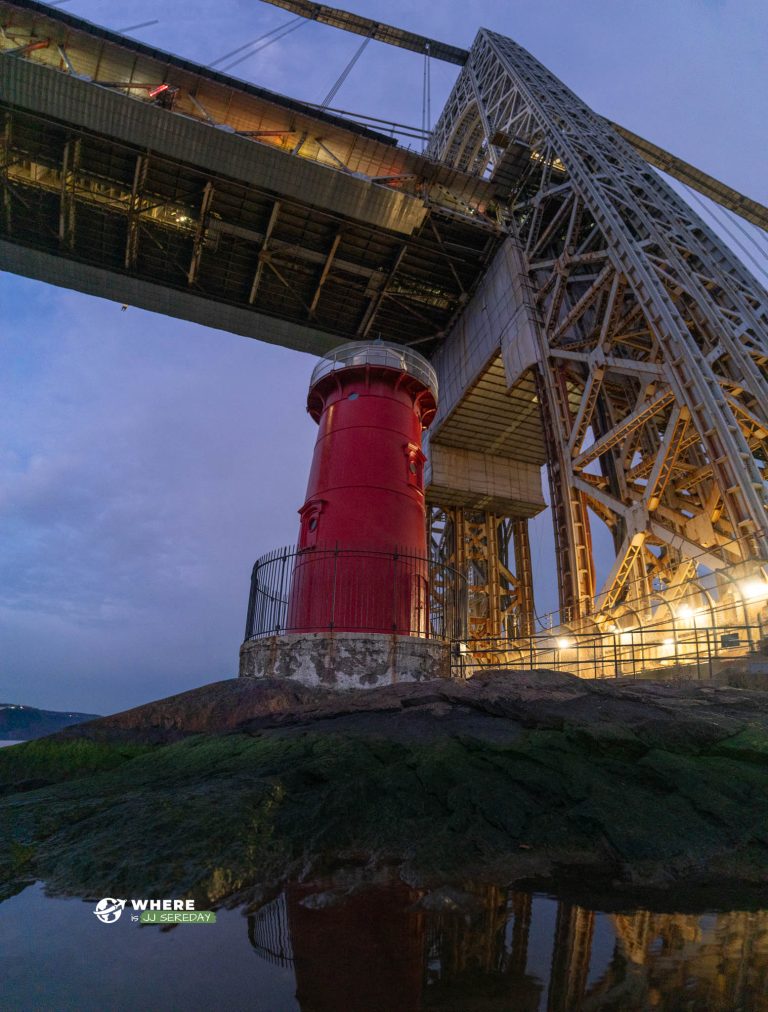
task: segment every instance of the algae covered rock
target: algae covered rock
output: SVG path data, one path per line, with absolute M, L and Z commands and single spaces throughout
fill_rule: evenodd
M 464 683 L 426 682 L 345 694 L 270 683 L 222 682 L 0 752 L 0 876 L 7 891 L 36 876 L 54 890 L 83 894 L 197 894 L 216 900 L 256 883 L 275 882 L 346 862 L 399 866 L 405 876 L 491 875 L 509 880 L 591 874 L 629 883 L 702 883 L 717 878 L 752 883 L 768 881 L 768 694 L 746 690 L 583 682 L 560 674 L 490 675 Z

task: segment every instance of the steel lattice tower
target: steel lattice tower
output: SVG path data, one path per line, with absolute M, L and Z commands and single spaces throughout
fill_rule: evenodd
M 548 465 L 563 618 L 574 621 L 595 611 L 610 614 L 623 597 L 650 593 L 653 577 L 663 569 L 666 583 L 679 582 L 695 557 L 713 569 L 768 556 L 765 480 L 768 331 L 766 292 L 724 244 L 607 120 L 595 114 L 548 70 L 512 40 L 481 29 L 435 129 L 428 154 L 461 169 L 499 181 L 499 214 L 509 211 L 518 289 L 524 302 L 548 450 Z M 604 588 L 596 588 L 588 508 L 609 525 L 617 556 Z

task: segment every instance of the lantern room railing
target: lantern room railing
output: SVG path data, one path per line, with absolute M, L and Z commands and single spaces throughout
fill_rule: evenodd
M 398 370 L 414 377 L 430 390 L 437 401 L 438 395 L 438 384 L 436 372 L 430 363 L 420 354 L 407 347 L 387 342 L 353 342 L 342 345 L 328 353 L 318 362 L 313 371 L 310 383 L 310 389 L 323 377 L 335 371 L 361 366 L 377 366 Z

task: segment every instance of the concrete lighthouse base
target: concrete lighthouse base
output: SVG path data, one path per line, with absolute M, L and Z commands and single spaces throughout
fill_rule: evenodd
M 450 677 L 450 644 L 439 640 L 397 635 L 353 632 L 325 633 L 309 634 L 284 634 L 250 640 L 243 644 L 240 651 L 239 677 L 274 677 L 291 679 L 305 685 L 341 689 L 367 689 L 380 685 Z

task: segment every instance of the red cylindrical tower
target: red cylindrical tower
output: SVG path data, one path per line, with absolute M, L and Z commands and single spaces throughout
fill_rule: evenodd
M 311 379 L 307 409 L 319 426 L 305 503 L 300 511 L 299 553 L 294 571 L 289 604 L 288 629 L 296 631 L 360 631 L 426 635 L 428 627 L 428 579 L 421 437 L 436 412 L 437 382 L 430 362 L 411 349 L 387 343 L 355 343 L 341 346 L 319 362 Z

